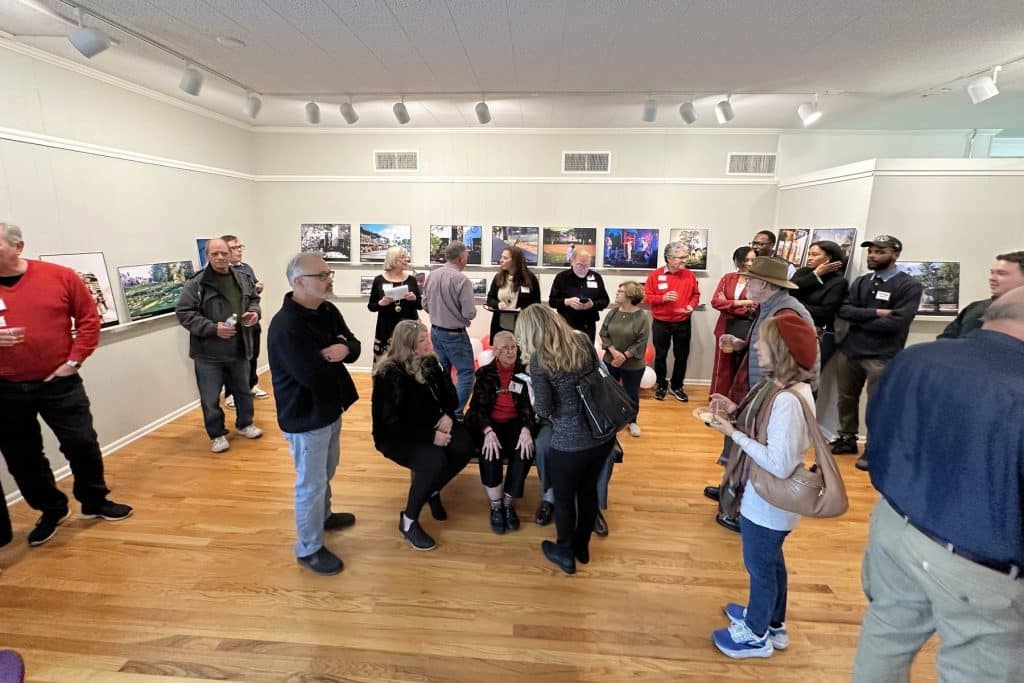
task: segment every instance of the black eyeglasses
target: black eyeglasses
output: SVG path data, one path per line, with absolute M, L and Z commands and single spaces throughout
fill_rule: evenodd
M 317 273 L 302 274 L 297 277 L 314 277 L 321 281 L 325 281 L 333 279 L 334 275 L 333 271 L 325 271 Z
M 770 246 L 773 244 L 770 242 L 764 242 L 752 241 L 749 246 L 756 247 L 763 247 Z
M 244 249 L 246 245 L 242 245 L 241 244 L 234 246 L 230 246 L 229 249 L 233 251 L 239 251 Z

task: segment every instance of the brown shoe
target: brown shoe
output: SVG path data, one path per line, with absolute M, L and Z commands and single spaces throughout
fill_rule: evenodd
M 553 511 L 553 504 L 546 501 L 542 501 L 536 512 L 534 521 L 537 525 L 544 526 L 548 525 L 552 521 Z

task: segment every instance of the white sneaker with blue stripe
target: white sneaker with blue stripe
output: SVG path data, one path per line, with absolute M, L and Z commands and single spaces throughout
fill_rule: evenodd
M 788 633 L 784 623 L 781 627 L 775 628 L 769 626 L 768 636 L 772 642 L 773 648 L 777 650 L 783 650 L 787 648 L 789 644 Z M 746 607 L 735 603 L 728 603 L 723 608 L 724 612 L 733 624 L 737 623 L 741 623 L 745 621 L 746 611 Z
M 713 642 L 720 651 L 727 656 L 734 659 L 756 658 L 766 658 L 772 656 L 774 649 L 772 643 L 767 634 L 757 637 L 742 621 L 731 625 L 726 629 L 720 629 L 713 632 L 712 637 Z

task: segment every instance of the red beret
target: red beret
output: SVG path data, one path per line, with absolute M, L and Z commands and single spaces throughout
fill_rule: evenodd
M 813 369 L 818 356 L 818 341 L 815 329 L 799 315 L 787 312 L 773 317 L 783 342 L 790 352 L 797 364 L 804 369 Z

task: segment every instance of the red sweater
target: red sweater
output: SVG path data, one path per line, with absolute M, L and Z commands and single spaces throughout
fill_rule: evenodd
M 688 319 L 692 313 L 685 308 L 696 308 L 699 303 L 699 288 L 696 278 L 692 272 L 684 267 L 672 274 L 664 266 L 652 272 L 648 277 L 645 284 L 645 302 L 651 306 L 652 319 L 664 322 L 679 322 Z M 665 301 L 665 294 L 670 291 L 675 291 L 678 298 L 674 301 Z
M 19 382 L 43 380 L 68 360 L 83 362 L 98 346 L 101 323 L 96 304 L 85 285 L 75 271 L 60 265 L 28 259 L 28 269 L 13 287 L 0 286 L 0 296 L 5 308 L 0 314 L 8 327 L 22 327 L 26 329 L 24 341 L 16 346 L 0 348 L 0 380 Z M 76 321 L 76 334 L 73 339 L 71 332 L 71 317 Z

